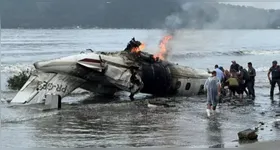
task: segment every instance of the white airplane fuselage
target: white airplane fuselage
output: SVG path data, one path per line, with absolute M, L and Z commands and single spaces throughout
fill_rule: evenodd
M 104 85 L 106 83 L 110 85 L 110 83 L 105 81 L 106 79 L 102 72 L 101 61 L 109 62 L 107 63 L 111 64 L 116 65 L 120 67 L 129 67 L 120 56 L 110 56 L 93 53 L 88 53 L 84 54 L 80 54 L 76 55 L 47 61 L 43 61 L 37 62 L 34 65 L 37 70 L 48 73 L 56 73 L 68 75 L 78 77 L 86 80 L 90 82 L 96 82 L 99 84 L 102 80 Z M 194 70 L 192 68 L 188 68 L 174 64 L 168 63 L 169 67 L 163 68 L 162 62 L 157 64 L 159 71 L 155 70 L 155 64 L 150 64 L 145 66 L 146 70 L 142 70 L 142 74 L 145 73 L 145 76 L 150 76 L 151 80 L 147 81 L 148 82 L 154 82 L 149 84 L 144 81 L 144 86 L 148 84 L 152 88 L 156 87 L 156 85 L 152 85 L 159 76 L 166 72 L 166 76 L 170 76 L 169 74 L 173 74 L 170 71 L 170 66 L 173 70 L 176 70 L 176 76 L 171 76 L 169 80 L 171 80 L 170 86 L 170 90 L 175 90 L 176 95 L 181 95 L 186 96 L 195 95 L 201 92 L 203 86 L 206 80 L 209 76 L 206 72 Z M 154 94 L 153 92 L 145 90 L 145 86 L 143 91 L 150 94 Z M 167 91 L 161 91 L 166 93 L 162 93 L 162 95 L 169 95 Z M 160 80 L 158 83 L 166 82 L 164 80 Z M 163 86 L 159 88 L 165 89 Z M 164 71 L 162 70 L 168 70 L 169 72 Z M 150 74 L 146 73 L 150 71 Z
M 128 91 L 129 93 L 132 84 L 129 80 L 131 75 L 127 70 L 131 67 L 123 57 L 117 54 L 113 55 L 106 55 L 94 53 L 85 53 L 46 61 L 41 61 L 34 63 L 34 66 L 39 73 L 31 77 L 12 101 L 23 102 L 28 102 L 32 101 L 39 102 L 42 97 L 47 93 L 59 94 L 63 98 L 77 88 L 81 88 L 90 91 L 102 94 L 111 95 L 119 91 Z M 180 66 L 166 61 L 158 61 L 160 62 L 147 63 L 143 63 L 138 71 L 138 73 L 142 80 L 144 85 L 140 92 L 143 93 L 152 94 L 156 96 L 190 96 L 199 94 L 203 92 L 203 86 L 206 80 L 209 76 L 206 71 L 201 71 L 187 67 Z M 21 98 L 24 96 L 28 98 Z

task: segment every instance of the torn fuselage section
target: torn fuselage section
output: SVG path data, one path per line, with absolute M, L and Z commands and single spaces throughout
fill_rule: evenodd
M 79 60 L 77 64 L 76 75 L 88 81 L 92 82 L 92 85 L 98 85 L 99 89 L 102 87 L 113 89 L 114 87 L 120 90 L 127 91 L 133 95 L 139 92 L 143 88 L 143 83 L 140 76 L 137 71 L 139 67 L 137 62 L 136 64 L 134 60 L 131 60 L 129 56 L 124 54 L 109 55 L 99 54 L 92 54 L 91 57 L 84 58 Z M 88 90 L 89 86 L 86 86 Z M 116 91 L 115 89 L 111 91 Z
M 111 65 L 107 65 L 105 72 L 106 73 L 104 73 L 107 78 L 107 80 L 119 88 L 125 91 L 127 91 L 131 93 L 131 95 L 135 95 L 137 93 L 142 89 L 144 85 L 141 78 L 138 73 L 134 69 L 130 68 L 124 68 L 118 67 Z
M 144 93 L 152 94 L 156 96 L 172 96 L 177 95 L 186 96 L 197 95 L 201 93 L 201 90 L 205 82 L 209 75 L 205 72 L 187 67 L 177 65 L 171 63 L 167 61 L 161 61 L 148 64 L 143 64 L 140 69 L 139 73 L 144 84 L 143 88 L 142 88 L 141 92 Z
M 147 53 L 143 52 L 136 53 L 126 53 L 124 59 L 129 64 L 129 69 L 121 71 L 115 74 L 122 74 L 124 77 L 127 73 L 126 81 L 120 84 L 124 86 L 129 87 L 130 84 L 131 89 L 135 89 L 134 91 L 130 91 L 132 94 L 132 96 L 138 92 L 150 94 L 157 96 L 170 96 L 178 94 L 184 95 L 185 91 L 180 93 L 180 85 L 178 85 L 178 82 L 182 82 L 191 78 L 199 79 L 200 78 L 195 71 L 176 65 L 167 61 L 156 59 L 151 55 Z M 203 77 L 200 79 L 204 79 L 207 77 Z M 200 85 L 202 85 L 202 81 Z M 117 69 L 120 70 L 120 68 Z M 125 90 L 128 91 L 130 90 Z
M 136 47 L 140 47 L 141 43 L 137 42 L 133 39 L 128 45 L 125 50 L 121 52 L 119 56 L 122 58 L 127 67 L 122 68 L 114 66 L 108 66 L 105 75 L 109 78 L 110 82 L 114 84 L 123 90 L 131 92 L 131 97 L 138 92 L 150 94 L 158 96 L 163 96 L 184 95 L 186 96 L 199 94 L 206 80 L 210 76 L 204 71 L 200 71 L 189 67 L 185 67 L 174 64 L 167 61 L 161 60 L 148 53 L 141 51 L 142 50 L 137 51 Z
M 156 63 L 147 64 L 143 64 L 140 70 L 140 75 L 142 80 L 144 84 L 144 86 L 141 92 L 160 96 L 164 96 L 168 95 L 172 93 L 172 76 L 169 67 L 172 64 L 170 64 L 166 62 L 154 62 Z

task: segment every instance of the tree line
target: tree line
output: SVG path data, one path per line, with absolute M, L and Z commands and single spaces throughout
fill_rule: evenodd
M 143 28 L 147 29 L 154 28 L 185 28 L 208 29 L 276 29 L 280 27 L 280 10 L 268 10 L 255 8 L 251 7 L 237 6 L 227 4 L 199 2 L 195 2 L 186 0 L 0 0 L 1 24 L 2 28 L 70 28 L 79 26 L 83 28 Z

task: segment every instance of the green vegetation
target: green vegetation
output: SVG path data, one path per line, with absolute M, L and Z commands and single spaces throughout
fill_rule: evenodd
M 12 90 L 20 90 L 25 83 L 26 83 L 29 78 L 31 74 L 31 72 L 27 70 L 25 71 L 23 71 L 18 74 L 16 74 L 10 77 L 7 82 L 8 82 L 8 88 Z

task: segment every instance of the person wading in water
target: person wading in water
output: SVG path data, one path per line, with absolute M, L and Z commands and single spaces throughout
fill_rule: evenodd
M 241 66 L 239 66 L 240 76 L 241 74 L 241 79 L 244 80 L 243 85 L 243 91 L 247 94 L 245 95 L 249 96 L 249 94 L 247 90 L 245 89 L 248 88 L 249 74 L 247 70 Z
M 217 75 L 216 71 L 212 71 L 212 76 L 207 79 L 204 86 L 204 90 L 207 91 L 207 106 L 206 113 L 207 111 L 207 116 L 210 117 L 210 111 L 212 107 L 213 113 L 215 113 L 215 112 L 218 101 L 218 96 L 220 95 L 221 85 L 219 80 L 216 75 Z
M 272 67 L 269 70 L 267 75 L 271 85 L 270 94 L 270 98 L 273 99 L 274 93 L 274 89 L 277 82 L 279 89 L 279 94 L 280 92 L 280 66 L 276 64 L 278 63 L 277 62 L 275 59 L 272 63 Z M 270 77 L 270 72 L 272 75 L 272 80 Z
M 253 67 L 251 62 L 249 62 L 248 65 L 248 69 L 249 79 L 247 83 L 248 91 L 249 91 L 249 95 L 253 97 L 251 97 L 254 101 L 255 97 L 255 92 L 254 88 L 255 82 L 256 71 Z

